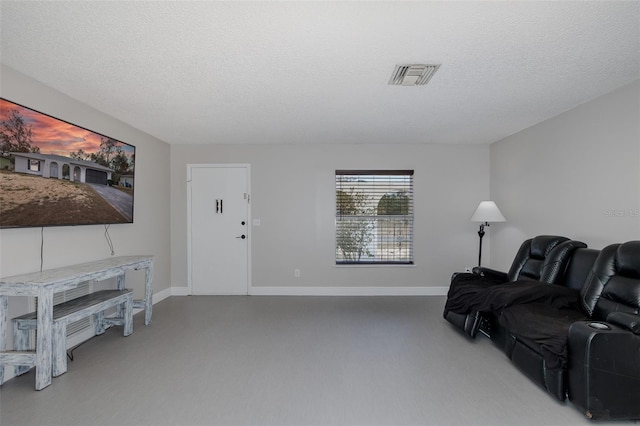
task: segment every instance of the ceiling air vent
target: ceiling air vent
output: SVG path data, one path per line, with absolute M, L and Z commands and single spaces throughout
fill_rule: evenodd
M 426 85 L 441 65 L 411 64 L 406 65 L 397 65 L 388 84 L 393 85 L 413 86 L 420 85 Z

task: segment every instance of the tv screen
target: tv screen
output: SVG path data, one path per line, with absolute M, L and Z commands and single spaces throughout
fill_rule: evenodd
M 133 223 L 134 190 L 135 184 L 134 176 L 135 146 L 125 143 L 4 99 L 0 97 L 0 228 L 34 227 L 126 223 Z

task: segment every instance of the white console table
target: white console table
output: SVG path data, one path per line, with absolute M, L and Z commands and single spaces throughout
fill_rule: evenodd
M 150 324 L 152 315 L 152 298 L 153 256 L 120 256 L 92 262 L 4 278 L 0 278 L 0 384 L 3 383 L 5 365 L 30 365 L 36 367 L 35 389 L 40 390 L 51 384 L 52 366 L 52 344 L 53 298 L 54 293 L 72 289 L 87 281 L 99 281 L 115 277 L 118 289 L 124 289 L 125 274 L 126 270 L 146 270 L 145 299 L 134 301 L 134 308 L 143 308 L 145 312 L 145 325 Z M 37 297 L 37 327 L 35 351 L 9 351 L 6 346 L 8 327 L 8 296 L 30 296 Z

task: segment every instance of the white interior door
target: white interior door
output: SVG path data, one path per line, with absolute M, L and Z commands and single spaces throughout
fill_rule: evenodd
M 228 294 L 248 294 L 249 272 L 249 165 L 189 165 L 188 173 L 189 197 L 188 203 L 189 213 L 189 248 L 188 252 L 189 280 L 192 294 L 197 295 Z

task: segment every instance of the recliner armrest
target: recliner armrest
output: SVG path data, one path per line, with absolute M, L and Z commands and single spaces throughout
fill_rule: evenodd
M 619 326 L 630 331 L 636 335 L 640 335 L 640 316 L 634 314 L 621 312 L 611 312 L 607 317 L 606 322 Z
M 573 323 L 568 331 L 568 387 L 569 399 L 591 419 L 629 419 L 640 418 L 640 406 L 632 395 L 640 395 L 640 365 L 637 358 L 640 348 L 640 337 L 628 330 L 608 322 L 586 320 Z
M 508 275 L 506 272 L 495 270 L 490 268 L 482 267 L 473 267 L 473 273 L 480 275 L 497 282 L 508 282 Z
M 451 282 L 453 282 L 455 278 L 459 275 L 473 275 L 476 273 L 462 272 L 454 272 L 451 277 Z

